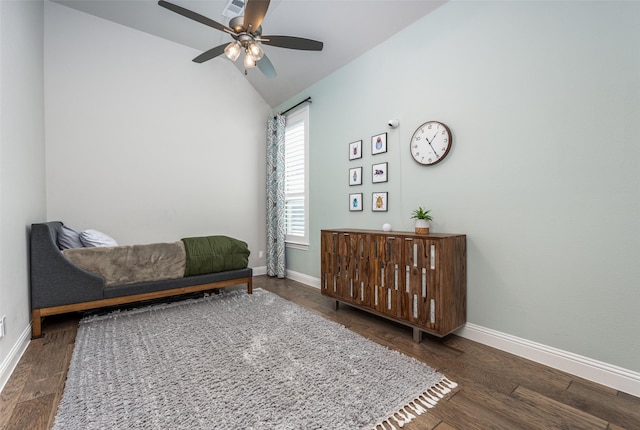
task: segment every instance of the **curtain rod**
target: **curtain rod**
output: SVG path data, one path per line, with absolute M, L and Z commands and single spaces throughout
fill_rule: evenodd
M 304 103 L 309 102 L 307 103 L 312 103 L 311 98 L 312 97 L 307 97 L 307 98 L 303 100 L 295 105 L 284 111 L 279 113 L 278 115 L 283 115 L 295 108 Z

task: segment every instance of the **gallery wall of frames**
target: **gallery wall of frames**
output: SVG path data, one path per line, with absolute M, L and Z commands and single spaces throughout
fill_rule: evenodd
M 348 171 L 348 176 L 349 186 L 355 187 L 364 185 L 363 184 L 365 174 L 373 184 L 380 184 L 388 182 L 388 162 L 374 162 L 367 166 L 358 166 L 350 167 Z M 371 193 L 371 211 L 376 212 L 386 212 L 388 209 L 388 192 L 382 189 Z M 387 133 L 380 133 L 371 137 L 370 153 L 373 156 L 387 153 Z M 357 160 L 362 160 L 363 156 L 363 140 L 360 140 L 349 143 L 349 159 L 353 164 L 357 164 Z M 363 192 L 354 192 L 349 194 L 349 211 L 355 212 L 364 210 Z

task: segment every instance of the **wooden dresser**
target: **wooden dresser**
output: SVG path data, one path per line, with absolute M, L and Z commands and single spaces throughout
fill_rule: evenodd
M 409 232 L 387 232 L 371 230 L 339 229 L 321 231 L 321 293 L 336 299 L 336 307 L 342 302 L 413 327 L 415 342 L 421 341 L 423 331 L 441 337 L 464 325 L 466 321 L 466 235 L 454 234 L 438 234 L 420 235 Z

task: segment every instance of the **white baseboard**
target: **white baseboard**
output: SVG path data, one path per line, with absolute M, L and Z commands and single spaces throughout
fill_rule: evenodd
M 260 266 L 258 267 L 254 267 L 252 268 L 253 274 L 253 276 L 266 275 L 266 266 Z
M 459 329 L 454 333 L 460 336 L 533 361 L 577 376 L 615 389 L 635 396 L 640 397 L 640 373 L 548 346 L 470 323 L 466 323 L 464 327 Z M 316 288 L 320 288 L 320 279 L 299 273 L 287 270 L 287 278 L 291 279 Z
M 29 324 L 20 336 L 18 340 L 14 345 L 6 358 L 0 365 L 0 392 L 3 390 L 11 375 L 30 342 L 31 332 L 31 324 Z
M 618 390 L 636 396 L 640 397 L 640 373 L 552 347 L 507 334 L 467 322 L 465 326 L 455 332 L 459 336 L 475 341 L 545 365 Z
M 286 273 L 286 277 L 293 280 L 315 288 L 320 289 L 321 284 L 320 279 L 312 277 L 308 275 L 297 272 L 292 271 L 287 269 Z
M 316 278 L 297 272 L 292 271 L 287 269 L 285 276 L 287 278 L 304 284 L 315 288 L 320 289 L 320 279 Z M 266 275 L 266 266 L 262 266 L 258 267 L 253 267 L 253 276 Z

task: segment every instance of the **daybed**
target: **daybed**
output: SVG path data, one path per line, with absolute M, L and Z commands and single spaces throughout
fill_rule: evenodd
M 248 267 L 183 277 L 139 282 L 121 285 L 107 284 L 104 278 L 81 268 L 64 255 L 58 246 L 58 231 L 63 224 L 57 221 L 52 222 L 32 224 L 30 238 L 30 271 L 32 326 L 32 337 L 36 338 L 42 335 L 41 321 L 43 317 L 53 315 L 92 309 L 195 292 L 211 290 L 228 286 L 247 283 L 247 293 L 252 294 L 252 269 Z

